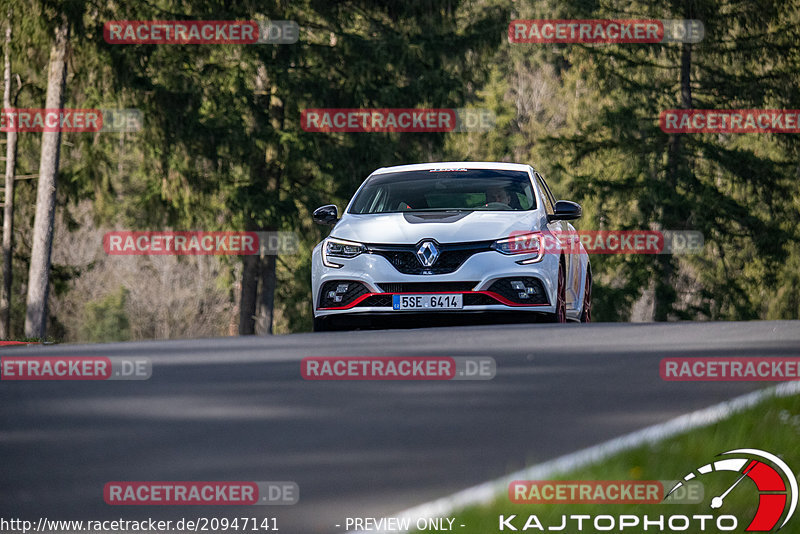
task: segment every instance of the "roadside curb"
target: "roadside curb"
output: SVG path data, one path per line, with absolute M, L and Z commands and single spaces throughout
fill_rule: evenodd
M 546 480 L 557 474 L 580 468 L 603 460 L 615 454 L 629 450 L 645 444 L 652 444 L 699 427 L 707 426 L 727 418 L 736 413 L 754 406 L 763 400 L 772 397 L 785 397 L 800 393 L 800 381 L 793 381 L 745 394 L 712 406 L 682 415 L 663 423 L 651 426 L 587 448 L 532 466 L 497 479 L 485 482 L 439 499 L 418 505 L 392 515 L 400 519 L 408 518 L 412 525 L 418 518 L 428 518 L 452 516 L 453 512 L 470 506 L 491 504 L 498 496 L 506 495 L 508 485 L 515 480 Z M 371 531 L 371 533 L 388 534 L 389 531 Z M 407 530 L 392 530 L 393 534 L 409 531 Z M 363 531 L 351 531 L 347 534 L 356 534 Z

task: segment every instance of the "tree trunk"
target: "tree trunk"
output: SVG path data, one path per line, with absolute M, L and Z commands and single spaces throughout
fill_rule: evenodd
M 258 255 L 245 255 L 243 258 L 241 287 L 239 312 L 240 316 L 239 321 L 239 335 L 251 335 L 255 334 L 255 330 L 257 305 L 257 297 L 260 259 Z
M 35 218 L 34 223 L 31 259 L 29 272 L 25 329 L 25 336 L 45 339 L 46 333 L 50 266 L 55 208 L 57 179 L 60 151 L 61 131 L 42 133 L 41 154 Z M 54 42 L 51 49 L 48 76 L 48 84 L 45 107 L 59 109 L 63 107 L 67 65 L 66 61 L 69 42 L 69 25 L 66 15 L 62 13 L 60 25 L 56 28 Z
M 273 334 L 274 310 L 274 296 L 277 285 L 276 260 L 275 251 L 263 253 L 266 249 L 262 247 L 259 291 L 256 324 L 257 322 L 256 333 L 260 335 L 269 335 Z M 273 192 L 276 202 L 279 198 L 282 172 L 282 162 L 286 160 L 284 146 L 279 142 L 268 148 L 266 156 L 267 172 L 271 179 L 268 185 L 268 189 Z M 276 131 L 283 131 L 285 124 L 284 104 L 278 94 L 278 87 L 273 83 L 269 88 L 269 111 L 271 128 Z M 286 50 L 279 48 L 273 53 L 279 58 Z M 276 231 L 276 227 L 271 226 L 266 229 L 270 232 Z M 260 71 L 261 76 L 266 77 L 264 71 Z
M 274 310 L 274 295 L 277 283 L 276 276 L 276 256 L 268 251 L 267 254 L 262 256 L 260 262 L 260 283 L 256 324 L 256 334 L 261 335 L 271 335 L 273 332 Z
M 16 167 L 16 160 L 17 132 L 12 130 L 7 133 L 6 152 L 5 187 L 2 246 L 3 250 L 3 283 L 0 289 L 0 338 L 6 339 L 11 337 L 10 324 L 10 314 L 12 285 L 13 231 L 14 203 L 14 187 Z M 3 108 L 11 109 L 11 72 L 10 49 L 12 37 L 12 11 L 9 7 L 5 39 L 4 64 L 4 81 Z
M 675 262 L 671 254 L 662 254 L 657 256 L 654 298 L 654 321 L 668 321 L 677 298 L 677 292 L 675 288 Z M 683 160 L 681 149 L 682 134 L 674 133 L 670 135 L 669 143 L 666 176 L 670 196 L 674 195 L 678 188 L 679 176 L 683 169 Z M 692 109 L 691 76 L 691 44 L 685 42 L 682 46 L 680 75 L 681 95 L 681 109 Z M 662 229 L 672 230 L 676 229 L 675 224 L 679 224 L 680 215 L 674 211 L 678 208 L 679 202 L 669 202 L 661 214 Z
M 263 243 L 259 254 L 244 256 L 241 289 L 239 334 L 244 335 L 271 335 L 273 330 L 274 294 L 276 286 L 276 259 L 274 255 L 264 254 Z M 269 145 L 264 153 L 258 152 L 253 154 L 250 173 L 253 183 L 262 185 L 278 199 L 280 166 L 277 162 L 282 161 L 275 145 Z M 266 107 L 270 118 L 270 125 L 276 131 L 281 131 L 283 120 L 283 105 L 274 97 L 275 87 L 270 85 L 265 65 L 261 64 L 258 68 L 255 79 L 255 105 L 261 108 Z M 251 222 L 252 226 L 260 226 L 255 222 Z M 264 231 L 264 227 L 259 227 L 259 231 Z M 252 232 L 252 227 L 246 228 Z M 273 231 L 273 227 L 267 229 Z

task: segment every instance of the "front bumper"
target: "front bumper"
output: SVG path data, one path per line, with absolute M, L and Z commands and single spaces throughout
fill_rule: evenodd
M 527 255 L 505 255 L 495 251 L 478 252 L 469 257 L 453 272 L 445 274 L 402 274 L 382 255 L 365 253 L 351 259 L 336 258 L 336 262 L 342 264 L 342 268 L 329 268 L 322 264 L 321 247 L 317 245 L 312 254 L 312 291 L 315 317 L 348 314 L 383 314 L 410 315 L 418 312 L 393 310 L 392 295 L 434 293 L 439 294 L 458 293 L 463 295 L 463 308 L 459 310 L 424 310 L 425 313 L 516 312 L 554 313 L 558 265 L 558 255 L 547 254 L 537 263 L 522 265 L 515 262 L 532 257 Z M 497 285 L 505 279 L 518 279 L 523 278 L 538 281 L 541 293 L 532 294 L 529 302 L 524 303 L 505 287 Z M 340 284 L 355 284 L 341 292 L 342 300 L 337 304 L 324 297 L 333 289 L 341 289 Z M 363 284 L 363 288 L 355 290 L 356 294 L 351 294 L 356 284 Z

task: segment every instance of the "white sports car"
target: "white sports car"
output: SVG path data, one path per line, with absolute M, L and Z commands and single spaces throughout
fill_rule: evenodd
M 340 218 L 336 205 L 326 205 L 314 211 L 314 221 L 333 226 L 331 234 L 314 248 L 312 258 L 312 288 L 315 331 L 372 326 L 387 316 L 413 318 L 421 324 L 445 314 L 512 314 L 517 318 L 543 318 L 551 322 L 590 321 L 592 280 L 589 258 L 582 245 L 554 249 L 544 244 L 555 235 L 574 235 L 575 230 L 567 221 L 581 217 L 581 208 L 577 203 L 555 199 L 541 175 L 529 165 L 481 162 L 452 162 L 397 166 L 375 170 L 362 184 Z

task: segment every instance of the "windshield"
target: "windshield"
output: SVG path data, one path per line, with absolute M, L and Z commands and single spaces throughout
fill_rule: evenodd
M 526 172 L 486 169 L 434 169 L 382 174 L 371 177 L 358 194 L 348 212 L 354 214 L 368 214 L 402 212 L 441 211 L 519 211 L 536 209 L 536 203 L 529 176 Z

